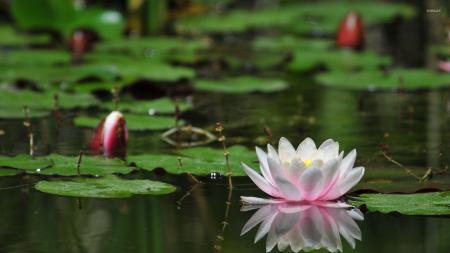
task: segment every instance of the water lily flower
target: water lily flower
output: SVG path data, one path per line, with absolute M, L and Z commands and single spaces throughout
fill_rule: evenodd
M 307 138 L 295 149 L 292 145 L 286 138 L 282 137 L 279 141 L 278 152 L 269 144 L 267 153 L 256 146 L 256 152 L 260 165 L 261 175 L 242 162 L 243 169 L 246 173 L 259 188 L 266 193 L 277 199 L 263 199 L 252 197 L 240 197 L 244 202 L 255 203 L 269 203 L 292 202 L 309 201 L 307 202 L 336 200 L 342 196 L 360 181 L 364 173 L 364 167 L 353 167 L 356 157 L 356 150 L 352 150 L 344 159 L 344 152 L 339 152 L 339 143 L 330 139 L 326 140 L 317 149 L 314 142 L 311 138 Z
M 350 12 L 341 22 L 338 29 L 337 33 L 336 42 L 339 47 L 346 48 L 351 48 L 358 49 L 362 47 L 364 42 L 363 25 L 361 16 L 355 12 Z
M 438 62 L 438 69 L 443 72 L 449 72 L 450 74 L 450 60 L 444 61 L 443 60 Z
M 104 156 L 111 157 L 121 156 L 125 156 L 126 152 L 126 148 L 128 137 L 128 131 L 127 126 L 122 114 L 118 111 L 113 111 L 103 120 L 99 124 L 95 131 L 95 132 L 90 144 L 91 149 L 95 154 L 99 154 L 103 151 Z
M 241 235 L 246 233 L 259 224 L 261 224 L 256 234 L 255 243 L 261 239 L 267 234 L 266 245 L 266 252 L 270 252 L 276 245 L 280 252 L 286 250 L 289 246 L 293 252 L 316 250 L 323 248 L 331 252 L 342 251 L 341 235 L 349 243 L 352 248 L 355 248 L 355 239 L 361 240 L 362 235 L 358 225 L 354 220 L 363 220 L 364 217 L 360 210 L 355 208 L 352 209 L 344 208 L 335 204 L 322 204 L 322 205 L 290 203 L 282 203 L 280 204 L 274 204 L 243 206 L 243 211 L 258 209 L 243 227 Z

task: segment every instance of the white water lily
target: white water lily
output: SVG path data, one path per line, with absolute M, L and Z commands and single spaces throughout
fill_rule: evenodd
M 259 161 L 262 175 L 258 173 L 242 162 L 244 170 L 247 174 L 260 189 L 271 196 L 277 198 L 276 202 L 283 201 L 326 201 L 338 199 L 359 182 L 364 174 L 364 167 L 353 167 L 356 157 L 356 150 L 353 150 L 344 157 L 344 152 L 339 152 L 339 143 L 330 139 L 326 140 L 317 148 L 314 142 L 311 138 L 307 138 L 295 149 L 292 145 L 286 138 L 282 137 L 279 142 L 278 152 L 269 144 L 267 153 L 256 146 L 256 151 Z M 274 200 L 266 200 L 250 197 L 242 197 L 243 202 L 262 203 L 274 203 Z

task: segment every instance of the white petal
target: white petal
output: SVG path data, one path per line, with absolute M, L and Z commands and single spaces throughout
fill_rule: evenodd
M 324 160 L 327 161 L 331 159 L 335 159 L 339 154 L 339 143 L 329 139 L 330 140 L 325 141 L 319 148 L 319 151 L 322 151 L 323 157 Z
M 284 201 L 280 199 L 266 199 L 262 198 L 254 197 L 241 196 L 241 201 L 245 203 L 244 204 L 256 205 L 273 204 L 283 203 Z
M 311 201 L 316 200 L 316 199 L 320 194 L 323 188 L 323 186 L 322 173 L 320 169 L 310 168 L 305 171 L 301 176 L 299 182 L 300 187 L 301 187 L 304 199 Z
M 260 169 L 262 174 L 267 181 L 273 185 L 274 185 L 274 182 L 269 170 L 267 160 L 267 155 L 263 150 L 258 147 L 255 147 L 257 156 L 260 164 Z
M 331 189 L 330 190 L 323 199 L 326 200 L 331 200 L 339 198 L 347 192 L 360 181 L 364 174 L 364 167 L 356 167 L 351 170 L 342 178 L 337 182 L 335 186 Z
M 268 158 L 270 158 L 279 163 L 281 163 L 280 158 L 279 160 L 279 156 L 276 150 L 269 144 L 267 146 L 268 153 L 267 154 Z M 273 178 L 273 175 L 272 176 Z
M 295 158 L 296 154 L 296 152 L 293 146 L 292 145 L 286 138 L 282 137 L 281 137 L 279 141 L 278 150 L 278 154 L 281 161 L 282 162 L 288 162 Z
M 353 168 L 357 153 L 355 149 L 354 149 L 349 153 L 348 153 L 346 157 L 342 160 L 340 167 L 340 171 L 341 175 L 345 175 Z
M 300 143 L 297 149 L 297 153 L 301 159 L 309 159 L 310 156 L 317 150 L 316 146 L 314 142 L 311 138 L 308 137 Z
M 274 179 L 277 189 L 277 191 L 283 195 L 285 199 L 289 200 L 296 201 L 302 200 L 302 196 L 301 193 L 297 187 L 290 181 L 286 177 L 282 170 L 280 165 L 272 159 L 269 156 L 268 160 L 269 168 L 272 175 Z
M 298 182 L 298 180 L 303 172 L 307 169 L 305 164 L 303 162 L 299 162 L 299 160 L 293 160 L 289 165 L 288 169 L 287 167 L 287 172 L 291 181 L 296 182 Z
M 243 163 L 241 163 L 245 172 L 256 185 L 263 191 L 268 194 L 272 196 L 278 197 L 280 196 L 275 189 L 271 186 L 269 182 L 258 173 Z

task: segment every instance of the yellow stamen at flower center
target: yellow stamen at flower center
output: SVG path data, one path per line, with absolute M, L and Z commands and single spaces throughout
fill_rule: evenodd
M 311 161 L 312 160 L 307 159 L 303 160 L 303 161 L 306 167 L 309 167 L 311 163 Z

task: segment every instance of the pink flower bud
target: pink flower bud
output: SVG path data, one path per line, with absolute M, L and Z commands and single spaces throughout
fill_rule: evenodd
M 124 119 L 122 114 L 117 111 L 113 111 L 103 120 L 99 124 L 95 131 L 93 138 L 91 139 L 90 146 L 91 149 L 94 154 L 100 154 L 103 150 L 103 155 L 109 157 L 122 157 L 126 155 L 126 148 L 128 137 L 128 130 Z

